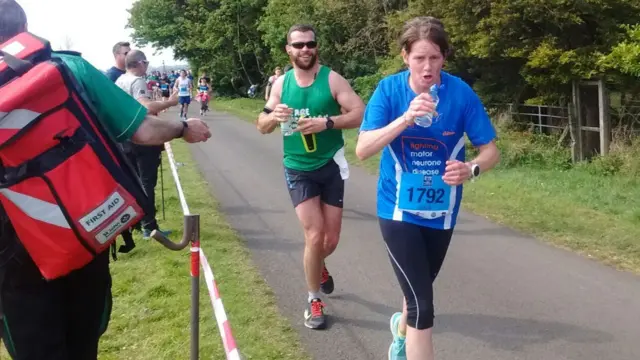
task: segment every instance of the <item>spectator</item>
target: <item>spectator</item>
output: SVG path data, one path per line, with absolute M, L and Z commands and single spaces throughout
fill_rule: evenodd
M 119 42 L 114 45 L 112 50 L 115 60 L 116 64 L 108 70 L 106 74 L 109 79 L 114 83 L 119 77 L 125 73 L 125 59 L 130 50 L 130 43 L 126 42 Z
M 99 338 L 106 331 L 111 309 L 111 280 L 108 251 L 98 254 L 92 262 L 68 275 L 49 281 L 44 280 L 37 267 L 22 246 L 9 219 L 3 216 L 0 228 L 0 278 L 5 279 L 0 289 L 0 302 L 2 306 L 3 340 L 13 360 L 43 359 L 52 360 L 64 360 L 73 359 L 92 360 L 97 359 Z M 131 139 L 134 143 L 146 145 L 160 145 L 167 141 L 181 137 L 191 143 L 205 141 L 211 136 L 207 124 L 197 118 L 184 121 L 157 118 L 147 114 L 147 110 L 106 78 L 94 67 L 78 55 L 54 53 L 53 56 L 63 61 L 76 81 L 77 86 L 81 87 L 98 119 L 117 142 Z M 0 0 L 0 44 L 27 30 L 26 14 L 15 0 Z

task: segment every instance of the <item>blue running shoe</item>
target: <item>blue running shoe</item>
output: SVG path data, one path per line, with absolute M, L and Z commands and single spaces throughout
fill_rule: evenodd
M 398 313 L 393 314 L 390 320 L 390 329 L 393 337 L 393 341 L 389 347 L 388 356 L 388 360 L 407 360 L 406 353 L 405 342 L 406 338 L 405 336 L 401 336 L 399 332 L 399 325 L 402 314 L 401 312 L 396 312 Z

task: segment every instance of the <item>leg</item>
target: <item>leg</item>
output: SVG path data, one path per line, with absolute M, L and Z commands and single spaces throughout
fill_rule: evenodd
M 382 235 L 386 244 L 390 259 L 406 300 L 406 316 L 399 318 L 394 315 L 398 326 L 390 352 L 390 359 L 393 351 L 398 350 L 395 355 L 399 358 L 404 355 L 404 340 L 401 335 L 404 331 L 401 327 L 406 321 L 406 358 L 410 360 L 433 360 L 433 353 L 432 334 L 431 329 L 433 325 L 433 298 L 432 279 L 430 275 L 430 267 L 427 254 L 427 240 L 423 236 L 420 226 L 393 220 L 380 219 L 380 224 Z
M 86 360 L 97 359 L 99 339 L 106 330 L 111 313 L 112 298 L 111 293 L 111 278 L 109 270 L 109 261 L 108 252 L 99 255 L 88 265 L 70 275 L 67 285 L 67 316 L 69 320 L 69 329 L 67 337 L 67 341 L 69 352 L 69 360 Z
M 345 183 L 340 174 L 340 170 L 338 166 L 335 162 L 331 161 L 326 167 L 321 169 L 322 174 L 323 173 L 321 198 L 322 202 L 322 210 L 324 217 L 324 229 L 325 233 L 324 244 L 324 259 L 334 252 L 338 244 L 341 230 L 343 210 L 344 187 Z
M 0 294 L 4 313 L 3 326 L 3 341 L 12 359 L 17 360 L 38 360 L 42 359 L 61 360 L 67 360 L 68 356 L 66 339 L 67 321 L 64 310 L 65 304 L 63 295 L 65 278 L 48 282 L 43 279 L 34 263 L 26 255 L 19 255 L 21 263 L 15 259 L 10 261 L 4 269 L 5 276 Z
M 285 176 L 290 195 L 298 218 L 302 225 L 305 238 L 305 246 L 303 260 L 306 281 L 309 294 L 307 307 L 305 311 L 305 326 L 314 329 L 325 329 L 326 323 L 323 309 L 324 305 L 319 298 L 320 280 L 324 248 L 324 234 L 323 229 L 324 221 L 320 199 L 320 186 L 310 178 L 310 172 L 302 172 L 285 168 Z
M 190 96 L 185 96 L 184 113 L 184 117 L 187 118 L 188 116 L 188 111 L 189 105 L 191 101 L 191 100 Z
M 324 219 L 324 230 L 325 234 L 324 238 L 323 267 L 321 275 L 321 290 L 328 295 L 334 292 L 334 280 L 327 269 L 324 260 L 334 252 L 338 245 L 340 237 L 342 221 L 343 209 L 344 187 L 345 183 L 340 174 L 340 167 L 333 161 L 319 171 L 323 177 L 320 182 L 323 184 L 321 198 L 322 202 Z
M 158 174 L 161 159 L 160 157 L 161 151 L 159 147 L 153 146 L 136 146 L 136 156 L 139 174 L 143 187 L 150 201 L 150 210 L 151 212 L 145 215 L 141 222 L 145 234 L 149 233 L 154 230 L 158 229 L 157 222 L 155 216 L 155 188 L 157 184 Z
M 298 217 L 303 227 L 305 236 L 304 267 L 308 290 L 311 293 L 317 293 L 320 289 L 320 278 L 324 256 L 324 236 L 323 227 L 324 221 L 321 208 L 320 198 L 317 196 L 298 205 L 295 210 Z

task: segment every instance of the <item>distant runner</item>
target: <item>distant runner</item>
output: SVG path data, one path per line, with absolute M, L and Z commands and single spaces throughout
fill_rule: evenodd
M 179 102 L 181 106 L 180 117 L 182 119 L 187 119 L 188 110 L 191 100 L 191 96 L 193 87 L 192 82 L 187 76 L 187 72 L 185 70 L 181 70 L 180 77 L 176 79 L 174 89 L 178 90 Z
M 357 156 L 363 161 L 382 150 L 377 196 L 379 223 L 391 263 L 404 294 L 404 310 L 391 316 L 390 325 L 393 338 L 388 355 L 390 360 L 418 359 L 423 360 L 434 360 L 432 329 L 434 322 L 433 283 L 443 263 L 454 229 L 462 197 L 463 183 L 493 168 L 499 160 L 499 152 L 495 144 L 496 133 L 480 99 L 466 83 L 442 70 L 443 65 L 450 48 L 444 27 L 439 20 L 429 17 L 420 17 L 410 21 L 405 25 L 400 41 L 403 57 L 408 70 L 387 77 L 379 83 L 367 106 L 356 149 Z M 479 149 L 479 155 L 469 162 L 465 162 L 465 132 L 473 145 Z M 439 96 L 428 94 L 433 84 Z
M 341 229 L 344 188 L 344 183 L 350 173 L 344 154 L 344 143 L 342 129 L 357 128 L 361 122 L 365 105 L 343 77 L 325 66 L 319 64 L 315 29 L 308 25 L 294 25 L 287 34 L 288 43 L 286 47 L 294 69 L 276 80 L 263 112 L 258 116 L 257 127 L 262 134 L 272 133 L 278 125 L 282 126 L 284 145 L 284 174 L 291 199 L 305 234 L 304 267 L 308 289 L 308 295 L 304 318 L 304 325 L 313 329 L 324 329 L 326 325 L 324 304 L 321 300 L 320 290 L 327 294 L 333 293 L 334 283 L 323 261 L 337 248 Z
M 200 83 L 198 88 L 197 101 L 199 101 L 201 105 L 200 111 L 200 115 L 205 115 L 208 110 L 209 112 L 209 106 L 211 89 L 207 83 L 207 81 L 204 77 L 200 79 Z

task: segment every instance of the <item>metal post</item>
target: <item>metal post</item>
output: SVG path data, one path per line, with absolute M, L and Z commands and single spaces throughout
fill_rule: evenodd
M 191 243 L 191 249 L 190 260 L 191 266 L 190 270 L 191 280 L 191 339 L 190 360 L 199 360 L 199 300 L 200 286 L 199 282 L 200 278 L 200 219 L 198 214 L 191 214 L 181 185 L 170 143 L 165 143 L 165 148 L 178 193 L 184 216 L 184 228 L 183 237 L 179 243 L 174 243 L 161 232 L 156 230 L 152 231 L 151 236 L 157 241 L 170 250 L 179 251 Z
M 195 224 L 193 229 L 194 233 L 191 242 L 191 286 L 192 284 L 191 299 L 191 360 L 199 360 L 199 318 L 200 268 L 200 236 L 199 215 L 193 215 Z
M 166 220 L 165 213 L 165 202 L 164 191 L 163 172 L 163 161 L 161 156 L 160 169 L 160 174 L 161 190 L 162 210 L 162 211 L 163 220 Z

